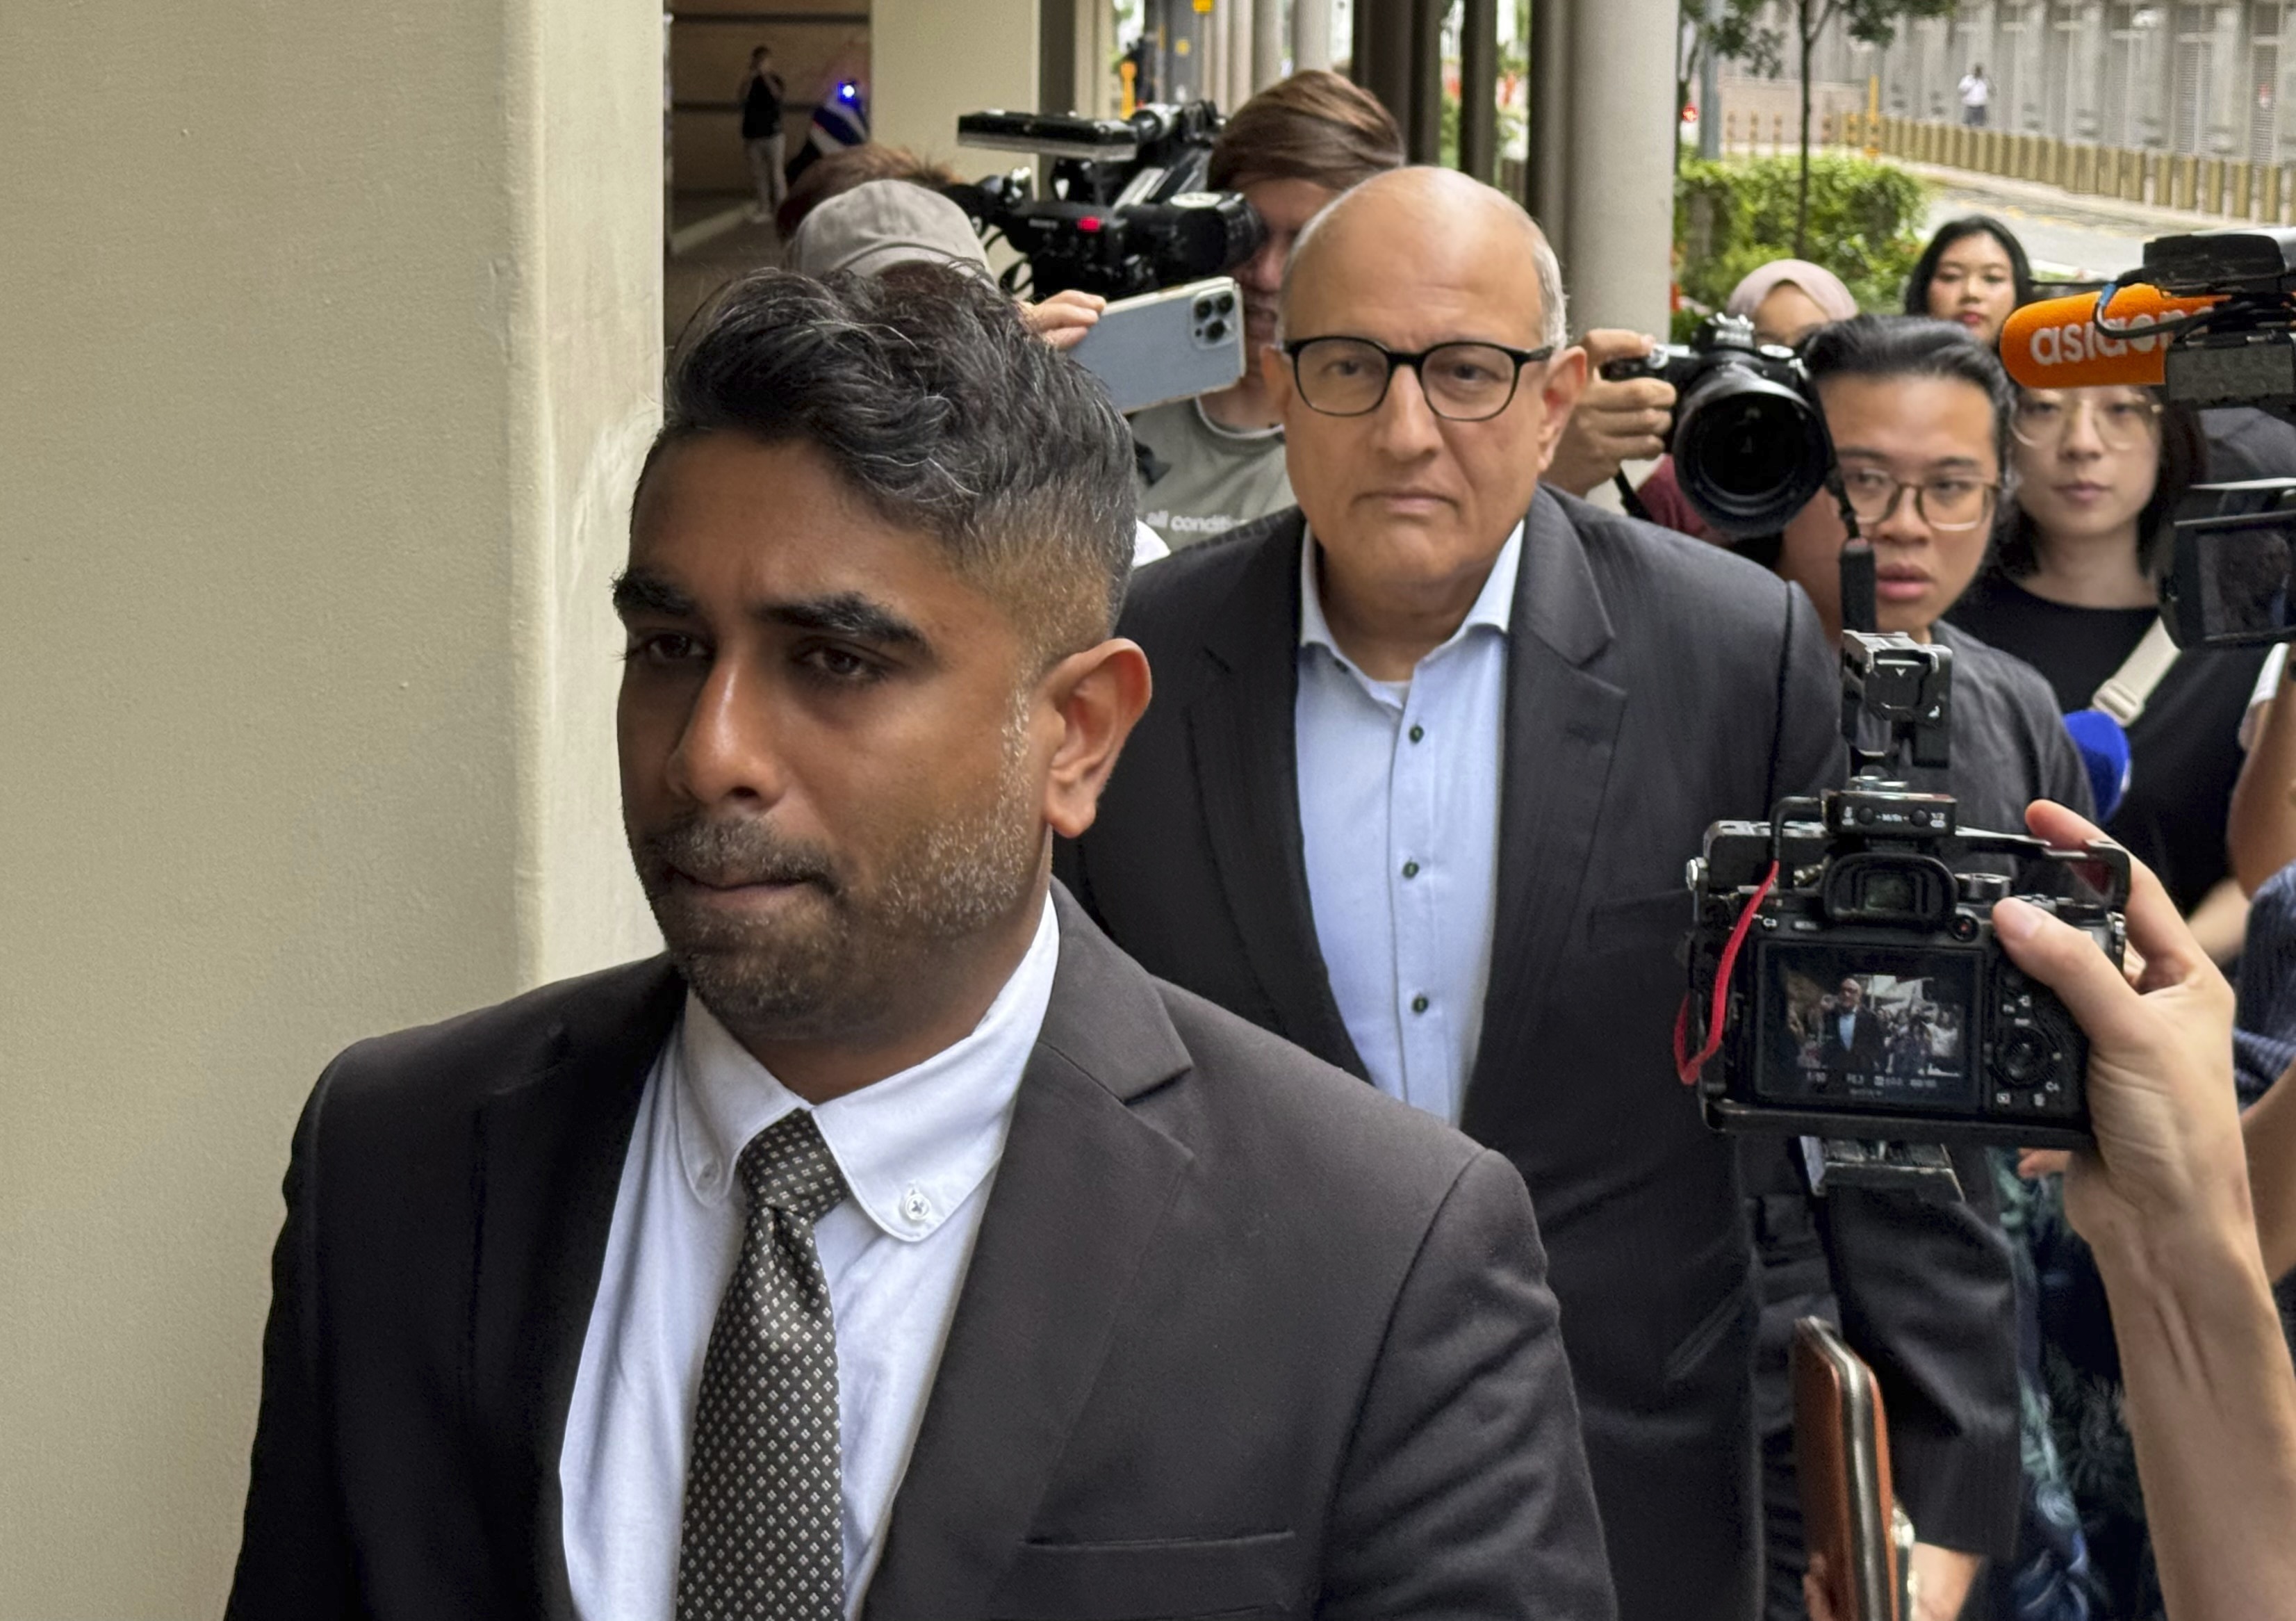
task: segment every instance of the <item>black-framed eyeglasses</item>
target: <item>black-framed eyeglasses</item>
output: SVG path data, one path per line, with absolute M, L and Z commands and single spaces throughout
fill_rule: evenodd
M 1873 526 L 1887 522 L 1910 490 L 1917 515 L 1933 530 L 1959 533 L 1977 528 L 1990 519 L 2000 484 L 1969 477 L 1947 474 L 1923 481 L 1901 481 L 1875 467 L 1851 467 L 1840 470 L 1841 493 L 1861 525 Z
M 1555 353 L 1553 344 L 1529 351 L 1481 341 L 1449 341 L 1416 352 L 1397 352 L 1370 340 L 1341 335 L 1328 335 L 1286 341 L 1281 350 L 1290 359 L 1302 399 L 1313 410 L 1337 416 L 1359 416 L 1377 409 L 1384 400 L 1396 369 L 1414 369 L 1431 410 L 1447 419 L 1465 422 L 1486 420 L 1504 411 L 1514 397 L 1523 366 L 1544 364 Z

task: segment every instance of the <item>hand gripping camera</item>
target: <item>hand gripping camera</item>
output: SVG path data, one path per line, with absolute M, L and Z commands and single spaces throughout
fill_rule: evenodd
M 2116 964 L 2123 955 L 2129 870 L 2127 852 L 2106 842 L 2063 852 L 2027 835 L 1961 829 L 1951 796 L 1913 791 L 1887 775 L 1899 761 L 1939 769 L 1947 762 L 1951 710 L 1951 651 L 1903 637 L 1851 631 L 1843 636 L 1843 705 L 1857 773 L 1844 788 L 1779 802 L 1768 822 L 1719 821 L 1687 868 L 1697 914 L 1690 947 L 1690 991 L 1677 1038 L 1685 1082 L 1698 1083 L 1708 1123 L 1718 1130 L 1922 1144 L 1963 1141 L 2013 1146 L 2075 1146 L 2089 1141 L 2086 1039 L 2054 993 L 2021 975 L 1997 946 L 1989 917 L 1993 902 L 2010 895 L 2034 902 L 2088 934 Z M 1876 1148 L 1850 1156 L 1872 1168 L 1905 1151 Z
M 1815 392 L 1791 349 L 1756 343 L 1751 321 L 1722 315 L 1702 321 L 1688 346 L 1660 345 L 1645 357 L 1608 362 L 1603 374 L 1613 382 L 1649 376 L 1670 383 L 1678 393 L 1672 424 L 1666 440 L 1684 496 L 1716 531 L 1738 540 L 1778 532 L 1823 488 L 1833 464 L 1833 448 Z

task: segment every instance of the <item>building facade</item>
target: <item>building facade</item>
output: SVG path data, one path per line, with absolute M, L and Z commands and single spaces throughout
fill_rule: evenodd
M 1885 49 L 1859 44 L 1834 25 L 1821 41 L 1812 64 L 1818 80 L 1858 84 L 1878 77 L 1882 111 L 1891 116 L 1954 121 L 1962 116 L 1957 84 L 1972 65 L 1982 65 L 1990 86 L 1989 125 L 2001 129 L 2119 147 L 2273 163 L 2296 160 L 2296 119 L 2283 110 L 2296 94 L 2296 5 L 2268 0 L 2148 4 L 2135 0 L 1978 0 L 1945 17 L 1909 21 Z

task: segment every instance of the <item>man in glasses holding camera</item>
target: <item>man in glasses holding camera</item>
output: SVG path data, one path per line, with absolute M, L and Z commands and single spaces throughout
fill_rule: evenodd
M 1414 168 L 1365 181 L 1316 220 L 1293 251 L 1267 380 L 1280 400 L 1295 509 L 1244 527 L 1143 573 L 1121 623 L 1149 653 L 1160 686 L 1086 835 L 1061 857 L 1074 892 L 1142 962 L 1505 1152 L 1527 1178 L 1546 1244 L 1624 1621 L 1749 1621 L 1761 1600 L 1751 1355 L 1756 1304 L 1733 1147 L 1708 1131 L 1669 1053 L 1684 977 L 1674 953 L 1689 916 L 1682 865 L 1718 817 L 1763 818 L 1777 798 L 1840 782 L 1837 669 L 1806 598 L 1741 559 L 1539 488 L 1587 370 L 1568 343 L 1559 267 L 1536 225 L 1502 194 L 1453 172 Z M 1891 1413 L 1918 1475 L 1925 1446 L 1946 1445 L 1970 1422 L 1959 1397 L 2010 1355 L 1963 1332 L 1882 1364 Z M 1928 1271 L 1929 1230 L 1892 1196 L 1844 1195 L 1835 1214 L 1844 1240 L 1900 1255 L 1896 1277 Z

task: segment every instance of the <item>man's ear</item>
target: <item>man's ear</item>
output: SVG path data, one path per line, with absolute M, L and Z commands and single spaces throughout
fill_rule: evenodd
M 1293 377 L 1290 363 L 1277 344 L 1271 342 L 1259 351 L 1259 360 L 1265 391 L 1275 406 L 1280 416 L 1288 417 L 1293 393 Z
M 1546 366 L 1540 389 L 1546 415 L 1538 436 L 1538 466 L 1543 474 L 1551 463 L 1562 434 L 1588 382 L 1588 361 L 1585 348 L 1574 345 L 1562 350 Z
M 1095 820 L 1099 795 L 1130 731 L 1150 702 L 1153 680 L 1144 651 L 1131 640 L 1113 638 L 1061 661 L 1045 678 L 1041 687 L 1064 727 L 1052 759 L 1045 789 L 1044 819 L 1055 834 L 1067 838 L 1079 837 Z

